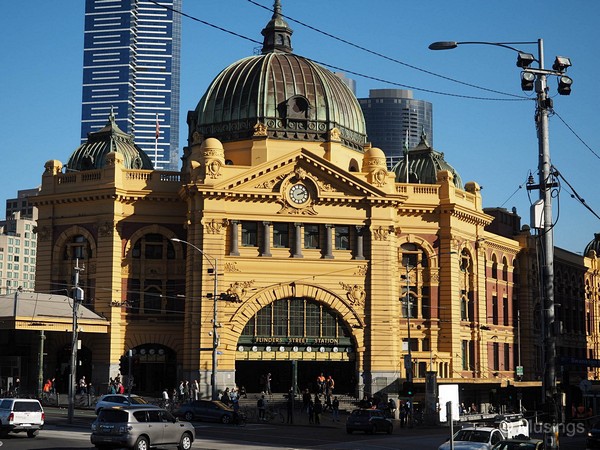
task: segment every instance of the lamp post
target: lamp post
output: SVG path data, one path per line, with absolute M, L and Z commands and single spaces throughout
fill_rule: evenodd
M 171 241 L 188 245 L 200 253 L 208 262 L 211 266 L 213 275 L 213 308 L 212 331 L 212 363 L 211 386 L 211 395 L 213 400 L 218 399 L 217 382 L 217 373 L 218 369 L 217 358 L 217 350 L 219 342 L 217 318 L 218 314 L 217 306 L 218 278 L 218 273 L 217 268 L 218 262 L 217 258 L 206 254 L 205 252 L 190 242 L 176 238 L 171 238 Z
M 408 258 L 405 268 L 406 268 L 406 291 L 405 293 L 407 325 L 407 354 L 405 359 L 406 379 L 408 386 L 412 391 L 413 387 L 413 365 L 412 360 L 411 337 L 410 329 L 411 307 L 412 306 L 410 290 L 410 273 L 417 268 L 417 265 L 411 267 Z M 410 398 L 409 419 L 409 427 L 412 427 L 413 423 L 413 413 L 414 411 L 412 398 Z M 408 397 L 412 397 L 412 392 L 410 392 Z
M 518 53 L 517 66 L 523 69 L 521 75 L 521 86 L 524 91 L 532 91 L 535 87 L 536 97 L 536 109 L 535 118 L 538 140 L 538 165 L 539 185 L 528 184 L 527 189 L 538 189 L 540 194 L 539 206 L 544 209 L 541 217 L 534 218 L 534 227 L 542 230 L 542 242 L 543 254 L 542 267 L 544 315 L 544 352 L 545 358 L 544 389 L 552 431 L 547 438 L 546 445 L 549 450 L 558 449 L 558 398 L 556 378 L 556 341 L 554 323 L 554 273 L 553 269 L 554 253 L 552 230 L 552 196 L 551 189 L 556 186 L 552 181 L 552 176 L 549 146 L 548 117 L 554 101 L 548 97 L 547 76 L 558 76 L 558 94 L 563 95 L 570 95 L 572 80 L 564 74 L 571 65 L 569 58 L 557 56 L 551 70 L 544 69 L 543 39 L 537 41 L 517 42 L 485 42 L 477 41 L 457 42 L 453 41 L 435 42 L 428 47 L 432 50 L 440 50 L 453 49 L 460 45 L 469 44 L 488 45 L 506 48 Z M 528 45 L 537 44 L 538 52 L 537 60 L 533 54 L 523 52 L 512 45 Z M 538 69 L 529 67 L 535 60 L 538 64 Z

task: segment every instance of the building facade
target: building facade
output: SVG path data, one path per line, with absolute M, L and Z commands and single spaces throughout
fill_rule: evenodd
M 16 198 L 6 199 L 6 219 L 0 223 L 0 295 L 9 293 L 19 288 L 29 290 L 33 290 L 35 286 L 35 277 L 37 236 L 34 231 L 37 224 L 37 210 L 29 200 L 29 197 L 38 194 L 38 189 L 19 190 Z
M 359 100 L 365 119 L 369 141 L 376 147 L 384 149 L 388 165 L 390 169 L 404 157 L 405 149 L 412 149 L 418 145 L 424 133 L 427 137 L 429 142 L 433 145 L 433 108 L 430 102 L 414 99 L 412 90 L 394 89 L 371 89 L 368 98 L 360 98 Z
M 330 71 L 292 52 L 290 31 L 277 0 L 272 18 L 263 30 L 263 54 L 243 58 L 219 73 L 188 117 L 189 136 L 180 171 L 162 171 L 146 167 L 139 149 L 115 123 L 114 118 L 71 156 L 65 167 L 58 159 L 46 162 L 40 194 L 33 199 L 39 211 L 36 291 L 49 292 L 73 279 L 74 267 L 84 266 L 77 280 L 84 293 L 84 305 L 109 322 L 107 334 L 80 334 L 85 362 L 76 369 L 100 387 L 119 372 L 119 358 L 131 349 L 136 391 L 155 395 L 183 380 L 199 380 L 202 396 L 210 396 L 214 381 L 217 389 L 243 384 L 249 392 L 262 390 L 260 374 L 274 373 L 271 390 L 285 393 L 292 386 L 311 388 L 320 372 L 335 377 L 337 394 L 401 393 L 403 381 L 413 380 L 416 398 L 424 399 L 426 380 L 433 376 L 438 384 L 460 384 L 462 401 L 486 407 L 514 405 L 518 389 L 529 410 L 541 396 L 542 359 L 537 360 L 536 307 L 539 303 L 535 238 L 527 227 L 520 227 L 516 213 L 483 209 L 480 187 L 475 181 L 465 182 L 422 135 L 404 170 L 388 171 L 384 150 L 369 145 L 360 104 L 346 85 Z M 599 311 L 595 259 L 558 254 L 566 269 L 557 271 L 560 281 L 576 277 L 585 291 L 565 290 L 569 331 L 562 344 L 574 355 L 597 355 L 584 336 L 579 316 L 588 315 L 591 328 Z M 64 366 L 65 337 L 61 334 L 46 336 L 46 372 Z M 218 106 L 223 98 L 244 98 L 226 110 Z M 598 370 L 584 370 L 579 375 L 594 378 Z M 404 172 L 414 174 L 416 182 L 403 178 Z
M 103 126 L 109 113 L 113 111 L 120 128 L 135 137 L 135 141 L 148 155 L 157 169 L 177 170 L 179 163 L 179 116 L 181 28 L 181 14 L 174 13 L 172 9 L 181 10 L 181 0 L 171 0 L 158 4 L 143 0 L 121 0 L 109 2 L 101 0 L 86 0 L 84 50 L 81 140 L 85 142 L 89 133 L 97 130 Z

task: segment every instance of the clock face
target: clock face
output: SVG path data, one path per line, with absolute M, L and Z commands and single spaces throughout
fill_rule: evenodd
M 297 204 L 301 204 L 307 201 L 309 196 L 307 188 L 301 184 L 295 184 L 289 189 L 289 194 L 291 201 Z

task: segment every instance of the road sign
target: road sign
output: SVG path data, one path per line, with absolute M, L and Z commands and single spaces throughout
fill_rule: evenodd
M 524 374 L 523 366 L 517 366 L 516 369 L 516 375 L 519 376 L 523 376 Z

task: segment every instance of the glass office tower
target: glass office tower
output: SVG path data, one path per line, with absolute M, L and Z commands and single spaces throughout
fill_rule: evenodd
M 432 104 L 426 101 L 413 99 L 413 94 L 411 90 L 393 89 L 374 89 L 369 91 L 369 98 L 358 99 L 365 118 L 368 139 L 374 147 L 382 149 L 386 154 L 388 168 L 392 168 L 403 156 L 406 143 L 409 149 L 416 147 L 420 142 L 422 133 L 424 132 L 431 147 L 433 147 L 433 131 Z
M 109 115 L 113 109 L 118 127 L 135 136 L 135 143 L 146 152 L 157 170 L 178 170 L 180 70 L 181 16 L 168 8 L 181 9 L 181 0 L 161 0 L 161 6 L 145 0 L 86 0 L 85 23 L 81 142 L 86 141 L 88 132 L 100 130 L 107 122 Z

